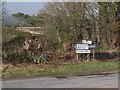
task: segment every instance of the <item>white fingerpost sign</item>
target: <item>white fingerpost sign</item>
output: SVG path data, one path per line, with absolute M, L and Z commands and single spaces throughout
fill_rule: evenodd
M 92 44 L 92 41 L 87 41 L 87 44 Z
M 82 40 L 82 44 L 83 42 L 84 44 L 88 42 L 86 40 Z
M 88 44 L 76 44 L 75 47 L 76 50 L 84 50 L 89 49 Z
M 90 44 L 88 47 L 92 49 L 96 48 L 96 45 L 94 44 Z
M 76 50 L 76 53 L 90 53 L 90 50 Z

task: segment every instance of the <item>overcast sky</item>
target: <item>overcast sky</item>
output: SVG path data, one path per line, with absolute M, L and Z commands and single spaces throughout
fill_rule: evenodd
M 45 2 L 7 2 L 6 5 L 7 11 L 10 15 L 11 14 L 15 13 L 20 12 L 31 15 L 36 14 L 37 14 L 39 10 L 44 8 L 45 4 Z

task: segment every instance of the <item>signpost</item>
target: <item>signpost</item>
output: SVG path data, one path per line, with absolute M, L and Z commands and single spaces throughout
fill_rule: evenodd
M 76 50 L 84 50 L 89 49 L 88 46 L 88 44 L 76 44 L 75 47 Z
M 91 41 L 82 40 L 82 43 L 80 44 L 76 44 L 75 47 L 77 55 L 77 62 L 78 60 L 78 54 L 87 53 L 87 58 L 89 58 L 89 53 L 90 53 L 92 52 L 88 49 L 92 49 L 93 51 L 93 59 L 95 55 L 94 52 L 95 47 L 96 49 L 96 45 L 91 43 L 93 42 Z
M 95 44 L 91 44 L 87 46 L 92 49 L 96 48 L 96 45 Z
M 89 48 L 94 50 L 92 50 L 93 54 L 93 60 L 95 56 L 95 51 L 96 45 L 95 44 L 91 44 L 90 43 Z
M 76 53 L 90 53 L 90 50 L 76 50 Z
M 92 44 L 92 41 L 87 41 L 88 44 Z

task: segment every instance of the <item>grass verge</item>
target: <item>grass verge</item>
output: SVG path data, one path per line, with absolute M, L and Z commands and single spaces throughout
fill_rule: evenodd
M 82 62 L 77 64 L 73 64 L 59 65 L 48 65 L 50 64 L 46 65 L 46 64 L 43 66 L 40 65 L 42 64 L 38 65 L 30 65 L 22 67 L 15 66 L 4 68 L 3 69 L 3 74 L 2 72 L 3 79 L 7 79 L 22 78 L 32 77 L 43 76 L 53 76 L 68 75 L 68 76 L 71 75 L 82 75 L 95 74 L 105 72 L 115 71 L 118 70 L 118 61 L 100 62 L 102 61 L 93 61 L 91 62 Z

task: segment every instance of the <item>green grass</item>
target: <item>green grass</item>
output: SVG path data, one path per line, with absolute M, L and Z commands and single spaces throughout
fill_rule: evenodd
M 112 71 L 118 68 L 117 62 L 107 62 L 93 61 L 95 62 L 84 63 L 73 65 L 65 66 L 58 68 L 62 70 L 61 72 L 63 73 L 64 71 L 65 75 L 67 73 L 71 74 L 71 73 L 86 74 L 91 74 L 95 73 L 100 72 Z
M 81 75 L 94 74 L 105 72 L 116 71 L 118 68 L 118 61 L 104 62 L 97 61 L 94 61 L 90 62 L 84 62 L 77 64 L 62 65 L 58 66 L 46 65 L 44 67 L 38 66 L 32 65 L 34 66 L 21 67 L 12 67 L 5 69 L 3 69 L 3 79 L 21 78 L 31 77 L 44 76 L 50 76 L 65 75 L 72 75 L 77 74 Z

